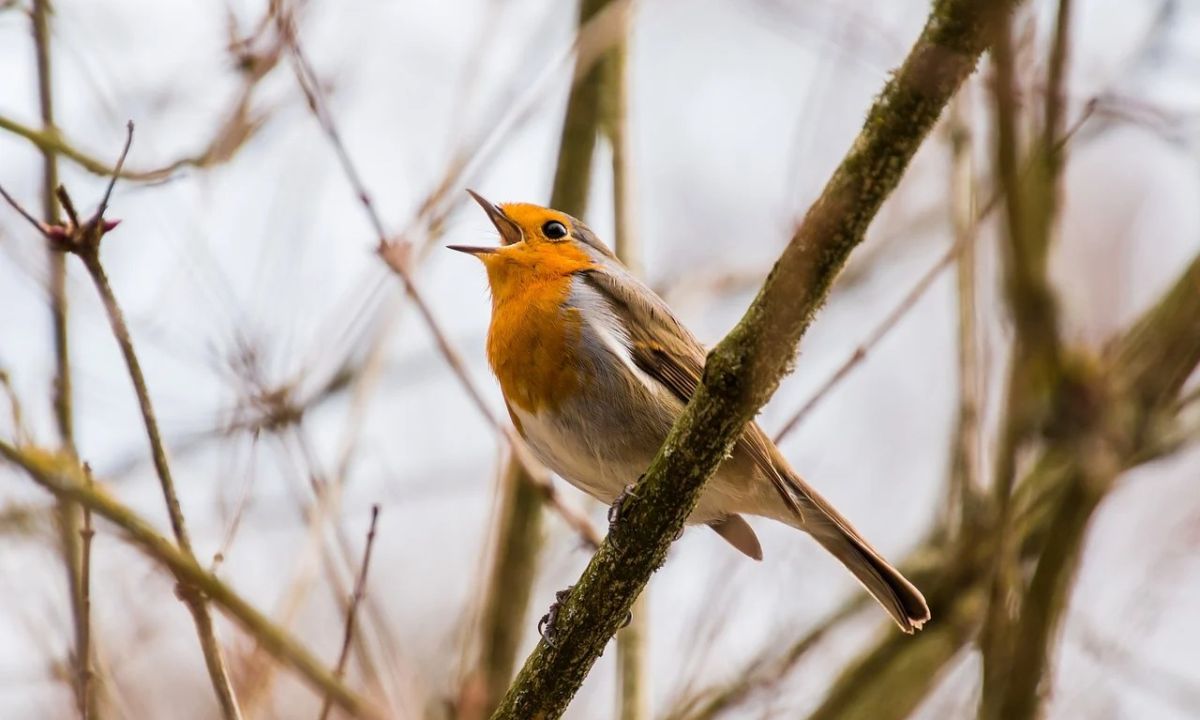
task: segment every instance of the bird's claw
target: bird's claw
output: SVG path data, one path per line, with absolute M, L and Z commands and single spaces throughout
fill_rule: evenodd
M 555 595 L 555 600 L 550 606 L 546 614 L 542 616 L 538 623 L 537 628 L 539 634 L 550 646 L 555 646 L 555 627 L 560 609 L 561 605 L 569 596 L 574 586 L 572 585 L 563 590 L 557 591 Z
M 634 490 L 636 483 L 627 485 L 624 488 L 613 501 L 608 510 L 607 515 L 607 519 L 611 530 L 614 525 L 619 521 L 622 505 L 630 497 L 636 497 Z
M 555 637 L 556 633 L 555 628 L 562 603 L 566 601 L 574 587 L 573 585 L 555 593 L 555 600 L 550 606 L 546 614 L 542 616 L 537 625 L 538 634 L 552 647 L 556 646 Z M 623 629 L 632 623 L 632 611 L 628 611 L 617 629 Z

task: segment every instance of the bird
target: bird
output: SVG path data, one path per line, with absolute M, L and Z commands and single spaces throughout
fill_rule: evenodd
M 514 427 L 538 460 L 563 479 L 605 504 L 618 503 L 648 467 L 701 380 L 706 351 L 657 294 L 635 277 L 585 223 L 565 213 L 528 203 L 494 204 L 468 189 L 500 234 L 499 246 L 447 246 L 480 259 L 485 267 L 492 305 L 485 351 Z M 708 526 L 737 550 L 756 561 L 763 558 L 761 543 L 744 515 L 765 517 L 808 533 L 852 573 L 904 632 L 912 634 L 931 617 L 924 596 L 857 531 L 854 526 L 796 472 L 756 422 L 751 421 L 702 492 L 686 524 Z

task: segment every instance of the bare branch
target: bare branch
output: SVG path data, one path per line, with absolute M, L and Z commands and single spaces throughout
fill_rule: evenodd
M 361 566 L 346 614 L 345 629 L 342 646 L 333 676 L 339 681 L 343 679 L 354 635 L 355 622 L 358 608 L 365 594 L 367 578 L 373 549 L 380 506 L 376 504 L 372 506 L 370 523 Z M 333 697 L 327 693 L 319 716 L 320 720 L 326 720 L 333 706 Z

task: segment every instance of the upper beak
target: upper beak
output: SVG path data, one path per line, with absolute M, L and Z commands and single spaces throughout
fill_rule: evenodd
M 449 249 L 474 255 L 487 254 L 493 253 L 497 251 L 497 248 L 491 247 L 476 246 L 456 245 L 448 245 L 446 249 Z
M 511 245 L 520 242 L 523 238 L 522 232 L 519 225 L 505 215 L 500 209 L 472 190 L 466 189 L 472 197 L 484 210 L 500 234 L 502 245 Z

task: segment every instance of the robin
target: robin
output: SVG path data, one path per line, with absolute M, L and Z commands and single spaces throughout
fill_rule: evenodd
M 496 206 L 469 190 L 501 235 L 499 247 L 449 246 L 479 258 L 486 268 L 492 299 L 492 314 L 487 339 L 487 355 L 515 427 L 541 462 L 572 484 L 606 504 L 613 505 L 649 465 L 701 379 L 706 350 L 678 320 L 660 297 L 633 276 L 584 223 L 564 213 L 523 202 Z M 849 569 L 906 634 L 920 628 L 931 616 L 923 595 L 880 555 L 836 509 L 797 474 L 758 425 L 752 422 L 704 489 L 687 523 L 707 525 L 743 554 L 760 561 L 763 555 L 759 540 L 743 515 L 763 516 L 806 532 Z

